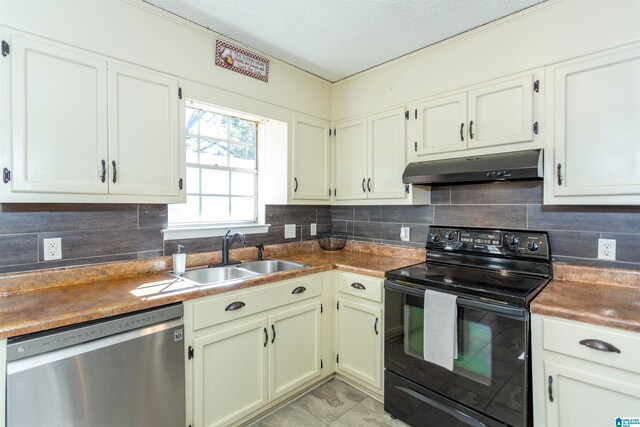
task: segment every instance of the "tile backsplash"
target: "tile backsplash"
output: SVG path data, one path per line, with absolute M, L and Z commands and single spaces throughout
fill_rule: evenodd
M 424 247 L 428 226 L 432 224 L 545 230 L 549 232 L 554 261 L 567 263 L 640 269 L 640 206 L 542 206 L 542 181 L 521 181 L 432 187 L 432 204 L 416 206 L 357 206 L 267 205 L 266 222 L 272 224 L 268 233 L 247 235 L 247 245 L 278 243 L 314 239 L 310 234 L 310 223 L 318 223 L 318 232 L 333 230 L 348 232 L 350 239 L 398 245 Z M 164 241 L 161 230 L 167 226 L 167 205 L 136 204 L 0 204 L 0 273 L 85 264 L 139 259 L 173 254 L 178 244 L 184 245 L 187 253 L 204 252 L 220 249 L 220 238 L 206 238 Z M 617 240 L 617 262 L 597 260 L 597 241 L 599 237 Z M 62 241 L 62 260 L 44 262 L 42 238 L 60 237 Z M 296 238 L 284 240 L 284 224 L 296 224 Z M 400 226 L 410 226 L 410 242 L 401 242 Z
M 481 184 L 467 184 L 432 187 L 432 204 L 423 206 L 332 206 L 331 211 L 333 229 L 348 232 L 351 239 L 399 245 L 425 246 L 428 226 L 432 224 L 444 225 L 548 230 L 554 261 L 575 264 L 640 269 L 640 206 L 546 206 L 542 204 L 543 181 L 513 181 Z M 616 262 L 597 260 L 598 237 L 617 240 L 617 258 Z M 410 226 L 410 242 L 401 242 L 400 237 L 400 226 Z
M 187 253 L 220 250 L 220 238 L 209 238 L 163 241 L 162 229 L 166 227 L 168 219 L 167 205 L 149 204 L 0 204 L 0 273 L 147 258 L 173 254 L 178 244 L 183 244 Z M 266 209 L 266 221 L 272 225 L 268 233 L 247 235 L 247 245 L 287 242 L 311 239 L 310 224 L 316 222 L 318 231 L 329 231 L 331 226 L 330 208 L 326 206 L 291 206 L 269 205 Z M 42 239 L 60 237 L 62 245 L 62 260 L 44 261 Z M 295 239 L 284 239 L 284 223 L 297 225 Z

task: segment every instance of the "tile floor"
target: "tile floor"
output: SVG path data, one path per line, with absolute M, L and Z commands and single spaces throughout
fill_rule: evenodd
M 338 427 L 408 427 L 408 424 L 396 419 L 392 419 L 390 415 L 384 411 L 382 404 L 338 379 L 335 378 L 301 397 L 262 420 L 252 426 L 257 427 L 323 427 L 327 426 Z

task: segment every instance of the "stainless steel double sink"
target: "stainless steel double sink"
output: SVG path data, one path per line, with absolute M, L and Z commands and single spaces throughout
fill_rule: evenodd
M 306 267 L 306 265 L 294 262 L 275 259 L 269 259 L 267 260 L 251 261 L 243 262 L 238 264 L 199 268 L 187 271 L 177 276 L 198 286 L 206 286 L 221 283 L 251 278 L 278 272 L 291 270 Z

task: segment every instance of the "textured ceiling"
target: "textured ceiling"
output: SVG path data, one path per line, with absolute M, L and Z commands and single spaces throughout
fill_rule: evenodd
M 147 2 L 281 60 L 333 82 L 409 53 L 539 3 L 544 0 L 145 0 Z

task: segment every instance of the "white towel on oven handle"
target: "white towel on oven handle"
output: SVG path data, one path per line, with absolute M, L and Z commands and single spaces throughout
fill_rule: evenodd
M 432 362 L 449 370 L 453 370 L 454 365 L 454 361 L 458 356 L 457 329 L 457 296 L 447 293 L 429 290 L 425 290 L 424 301 L 423 350 L 423 356 L 425 361 Z

